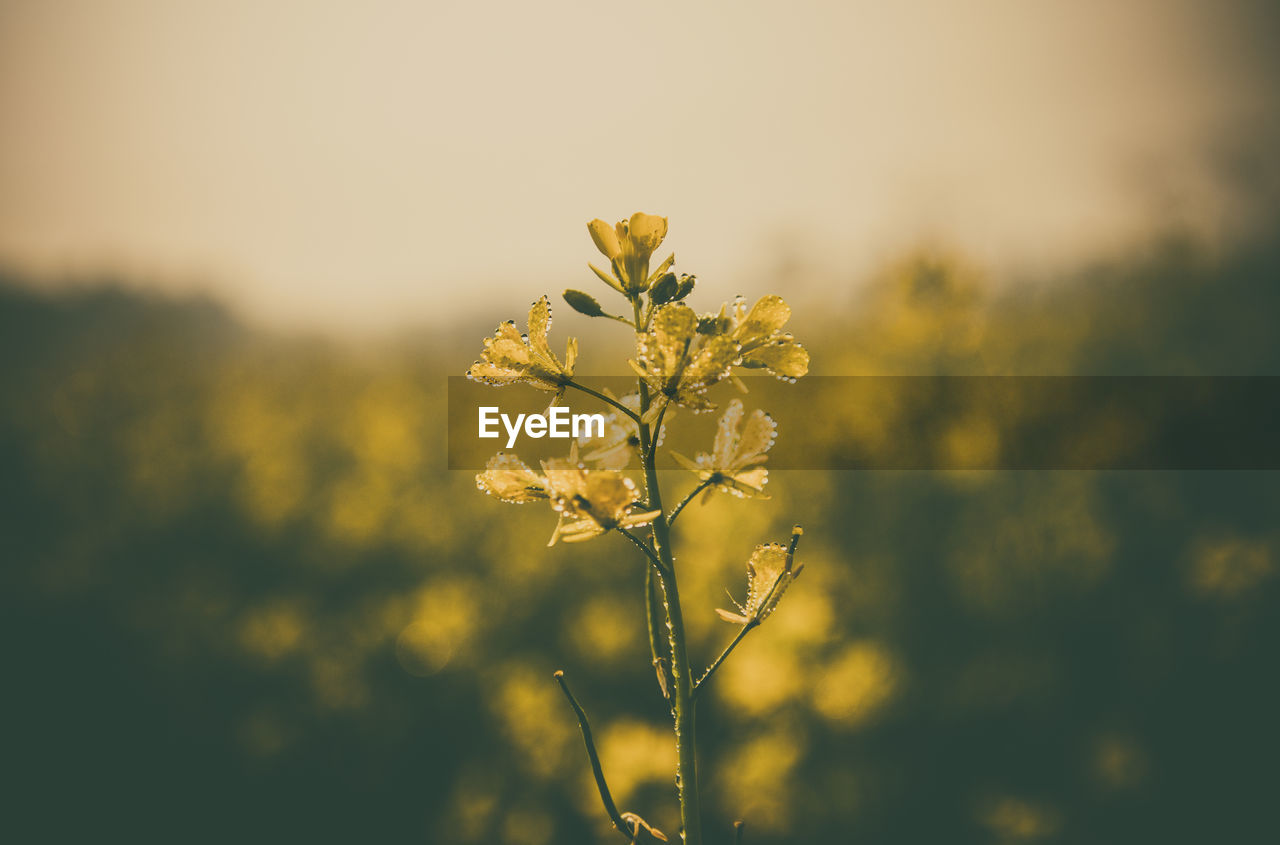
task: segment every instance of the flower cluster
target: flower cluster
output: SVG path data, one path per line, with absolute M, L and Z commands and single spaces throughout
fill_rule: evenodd
M 629 363 L 659 398 L 649 410 L 652 419 L 669 402 L 697 412 L 713 410 L 716 406 L 706 395 L 709 388 L 729 376 L 734 366 L 766 370 L 778 377 L 794 381 L 808 372 L 809 354 L 783 327 L 790 318 L 790 308 L 781 297 L 770 295 L 762 298 L 748 311 L 742 299 L 722 307 L 719 314 L 698 317 L 692 309 L 681 303 L 660 305 L 654 312 L 648 330 L 637 335 L 637 360 Z
M 667 218 L 636 212 L 629 220 L 617 222 L 613 227 L 598 218 L 588 223 L 588 230 L 597 248 L 610 262 L 612 276 L 589 264 L 594 272 L 610 286 L 627 295 L 633 295 L 645 292 L 674 262 L 673 254 L 651 275 L 649 271 L 649 263 L 652 255 L 665 238 L 668 227 Z
M 490 460 L 485 471 L 475 477 L 478 488 L 506 502 L 518 504 L 547 499 L 560 518 L 548 546 L 561 539 L 567 542 L 580 542 L 600 535 L 610 530 L 645 526 L 660 513 L 636 507 L 641 495 L 632 480 L 616 470 L 589 470 L 579 460 L 575 443 L 568 458 L 543 461 L 543 474 L 538 474 L 516 456 L 500 453 Z
M 698 478 L 698 485 L 670 511 L 664 510 L 655 459 L 674 406 L 701 412 L 717 408 L 708 392 L 725 379 L 739 384 L 734 368 L 763 370 L 789 382 L 807 374 L 810 355 L 785 329 L 792 310 L 780 296 L 763 296 L 750 307 L 741 297 L 701 316 L 685 302 L 695 288 L 695 276 L 672 274 L 673 254 L 651 272 L 650 261 L 668 233 L 667 218 L 641 213 L 613 225 L 597 219 L 586 225 L 596 247 L 609 261 L 608 271 L 589 265 L 600 279 L 627 302 L 623 317 L 611 313 L 587 291 L 565 290 L 564 299 L 578 314 L 622 322 L 634 332 L 635 355 L 628 363 L 638 376 L 636 392 L 620 396 L 594 390 L 573 378 L 578 344 L 570 338 L 563 364 L 550 350 L 547 337 L 552 315 L 545 295 L 531 306 L 527 332 L 522 335 L 511 321 L 500 325 L 467 376 L 490 385 L 524 384 L 555 393 L 554 404 L 567 389 L 579 390 L 612 407 L 602 427 L 573 439 L 567 457 L 544 460 L 536 470 L 514 455 L 498 453 L 476 477 L 478 488 L 507 503 L 546 501 L 559 517 L 550 541 L 578 542 L 619 531 L 647 557 L 644 597 L 651 659 L 662 695 L 670 701 L 677 746 L 677 772 L 683 839 L 701 843 L 697 805 L 694 705 L 697 693 L 743 638 L 775 611 L 783 594 L 804 568 L 794 560 L 801 529 L 797 525 L 788 544 L 759 544 L 747 564 L 747 596 L 736 612 L 716 609 L 721 618 L 742 626 L 731 643 L 700 677 L 694 681 L 676 579 L 671 529 L 685 508 L 703 490 L 703 501 L 720 491 L 740 497 L 765 498 L 768 454 L 775 441 L 777 425 L 763 410 L 746 411 L 740 398 L 730 400 L 722 413 L 711 450 L 673 458 Z M 642 828 L 659 841 L 667 837 L 633 812 L 619 812 L 607 787 L 584 712 L 567 685 L 562 671 L 554 675 L 576 713 L 606 813 L 617 829 L 634 842 Z M 625 473 L 637 460 L 644 470 L 644 488 Z M 651 532 L 631 531 L 652 524 Z
M 634 304 L 637 354 L 629 362 L 649 392 L 648 406 L 642 408 L 640 393 L 603 397 L 615 405 L 602 434 L 580 439 L 584 458 L 578 460 L 577 443 L 568 458 L 544 462 L 540 474 L 512 455 L 497 455 L 476 481 L 481 489 L 507 502 L 520 503 L 547 498 L 561 518 L 552 540 L 581 541 L 614 529 L 645 525 L 656 514 L 635 507 L 641 496 L 634 482 L 622 474 L 640 454 L 640 425 L 652 425 L 672 404 L 698 412 L 716 409 L 707 391 L 731 375 L 734 367 L 765 370 L 780 378 L 793 380 L 808 373 L 809 354 L 784 328 L 792 312 L 782 297 L 768 294 L 749 308 L 741 297 L 711 313 L 700 315 L 682 301 L 693 290 L 694 277 L 670 274 L 674 254 L 650 274 L 650 259 L 667 235 L 667 218 L 639 212 L 613 226 L 596 218 L 587 227 L 597 249 L 610 260 L 610 272 L 591 267 L 602 280 Z M 553 404 L 572 386 L 578 348 L 576 339 L 569 339 L 563 364 L 547 343 L 552 311 L 545 295 L 530 307 L 527 333 L 520 333 L 513 321 L 502 322 L 466 375 L 471 379 L 493 385 L 524 384 L 554 393 Z M 674 454 L 675 460 L 698 475 L 710 495 L 717 490 L 740 496 L 764 498 L 767 454 L 777 431 L 771 416 L 758 410 L 746 416 L 740 400 L 730 402 L 721 420 L 712 451 L 689 458 Z M 574 310 L 591 317 L 609 317 L 593 296 L 571 289 L 564 296 Z M 661 444 L 664 430 L 660 426 L 653 436 Z

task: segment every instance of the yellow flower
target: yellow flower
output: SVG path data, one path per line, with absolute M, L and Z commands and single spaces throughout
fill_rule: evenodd
M 560 517 L 549 546 L 559 539 L 569 542 L 581 542 L 616 528 L 628 528 L 648 525 L 661 511 L 646 512 L 634 510 L 640 494 L 632 480 L 616 470 L 589 470 L 579 462 L 577 444 L 573 443 L 568 459 L 554 459 L 542 462 L 544 474 L 535 472 L 516 456 L 500 452 L 488 461 L 485 471 L 476 476 L 477 488 L 505 502 L 519 504 L 547 499 Z
M 542 462 L 552 507 L 560 514 L 560 520 L 548 545 L 553 545 L 559 539 L 569 542 L 580 542 L 603 534 L 610 530 L 644 526 L 662 513 L 658 511 L 643 512 L 633 510 L 641 495 L 633 481 L 620 472 L 609 470 L 589 470 L 578 461 L 577 443 L 573 443 L 568 459 L 554 459 Z
M 787 587 L 799 576 L 804 564 L 794 565 L 794 554 L 803 530 L 795 525 L 789 545 L 785 547 L 776 543 L 758 546 L 747 564 L 748 588 L 745 606 L 738 604 L 738 614 L 717 608 L 716 613 L 726 621 L 746 625 L 758 625 L 774 611 Z
M 733 398 L 721 418 L 711 454 L 699 453 L 691 460 L 677 453 L 672 453 L 673 458 L 687 469 L 697 474 L 701 481 L 710 483 L 703 497 L 704 503 L 717 489 L 741 497 L 769 498 L 763 492 L 768 479 L 767 470 L 763 465 L 768 459 L 767 454 L 776 438 L 776 423 L 766 412 L 756 409 L 739 432 L 744 412 L 742 401 Z
M 642 213 L 634 213 L 629 220 L 621 221 L 612 227 L 600 218 L 587 223 L 590 235 L 597 248 L 611 263 L 613 278 L 592 265 L 593 271 L 607 283 L 624 293 L 633 294 L 646 291 L 653 280 L 649 272 L 649 263 L 653 253 L 661 244 L 667 234 L 668 223 L 666 218 Z M 673 257 L 666 260 L 654 275 L 659 277 L 672 263 Z
M 740 347 L 740 365 L 750 368 L 764 368 L 778 377 L 792 380 L 807 374 L 810 354 L 787 332 L 783 332 L 782 328 L 790 318 L 791 309 L 780 296 L 768 295 L 758 300 L 748 312 L 743 298 L 735 299 L 728 314 L 729 334 Z M 727 316 L 722 307 L 721 316 Z
M 467 376 L 476 381 L 498 386 L 520 383 L 528 384 L 536 388 L 555 392 L 557 400 L 572 377 L 578 349 L 576 338 L 570 338 L 567 343 L 565 364 L 561 364 L 549 348 L 547 334 L 551 324 L 550 306 L 547 297 L 543 296 L 532 305 L 529 314 L 527 335 L 521 335 L 512 320 L 499 325 L 493 337 L 485 339 L 481 360 L 474 363 L 467 371 Z
M 485 472 L 476 476 L 477 488 L 508 503 L 521 504 L 549 498 L 546 478 L 533 471 L 516 456 L 503 453 L 499 453 L 488 461 Z
M 648 383 L 655 393 L 646 422 L 651 421 L 666 403 L 671 402 L 698 412 L 712 410 L 716 406 L 705 397 L 707 389 L 727 376 L 739 354 L 739 344 L 726 335 L 715 331 L 708 334 L 699 332 L 699 321 L 692 309 L 681 303 L 662 305 L 654 312 L 649 330 L 637 336 L 637 361 L 630 362 L 633 368 Z
M 611 226 L 603 220 L 597 218 L 588 223 L 589 232 L 598 250 L 611 261 L 617 260 L 622 254 L 620 243 L 614 226 Z M 623 224 L 619 223 L 619 227 Z

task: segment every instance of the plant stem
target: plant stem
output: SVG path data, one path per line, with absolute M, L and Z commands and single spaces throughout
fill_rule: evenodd
M 651 441 L 650 426 L 640 422 L 639 428 L 648 500 L 651 507 L 659 512 L 653 523 L 652 530 L 655 550 L 661 563 L 658 569 L 659 580 L 665 594 L 669 634 L 672 681 L 672 708 L 677 746 L 677 780 L 684 845 L 702 845 L 695 745 L 695 714 L 692 677 L 670 537 L 669 524 L 663 509 Z M 639 379 L 641 417 L 648 411 L 650 400 L 647 382 Z M 642 324 L 640 300 L 637 294 L 632 301 L 637 330 Z
M 670 684 L 666 665 L 669 661 L 665 657 L 666 651 L 660 652 L 659 632 L 665 615 L 654 579 L 654 567 L 645 566 L 645 595 L 647 630 L 652 662 L 660 689 L 665 699 L 670 700 Z
M 658 442 L 662 435 L 662 430 L 663 418 L 671 403 L 666 403 L 659 411 L 656 419 L 652 426 L 652 435 L 650 447 L 646 456 L 646 462 L 655 461 Z
M 713 674 L 751 630 L 760 624 L 758 620 L 753 619 L 743 624 L 737 635 L 714 662 L 694 684 L 694 692 L 695 696 Z
M 563 670 L 557 670 L 553 675 L 573 709 L 578 720 L 600 796 L 606 812 L 617 829 L 630 841 L 634 841 L 633 826 L 623 819 L 614 802 L 604 776 L 602 768 L 594 743 L 588 720 L 585 712 L 568 687 Z
M 650 546 L 642 540 L 624 528 L 615 528 L 619 533 L 625 536 L 645 554 L 654 567 L 662 569 L 662 563 Z
M 678 504 L 667 519 L 669 525 L 673 524 L 676 518 L 687 505 L 701 492 L 716 481 L 713 477 L 703 481 Z
M 638 424 L 640 423 L 640 416 L 614 399 L 604 394 L 587 387 L 576 381 L 566 381 L 565 386 L 570 387 L 592 396 L 612 406 L 626 415 Z

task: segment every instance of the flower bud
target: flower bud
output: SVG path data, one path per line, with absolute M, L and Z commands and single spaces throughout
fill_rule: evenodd
M 563 297 L 568 305 L 576 311 L 589 317 L 599 317 L 606 316 L 600 304 L 595 298 L 584 292 L 573 289 L 568 289 L 563 292 Z
M 663 304 L 674 299 L 679 287 L 679 282 L 674 273 L 666 273 L 659 278 L 649 291 L 651 301 L 655 304 Z
M 680 278 L 676 291 L 671 301 L 680 301 L 686 298 L 692 291 L 695 285 L 695 275 L 684 274 Z

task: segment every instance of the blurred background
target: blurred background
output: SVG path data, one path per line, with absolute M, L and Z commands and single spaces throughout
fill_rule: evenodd
M 548 508 L 503 506 L 445 467 L 445 377 L 463 373 L 496 323 L 571 285 L 606 296 L 584 265 L 596 257 L 583 223 L 642 210 L 669 216 L 676 269 L 699 274 L 692 305 L 707 312 L 734 295 L 784 294 L 816 374 L 1280 375 L 1280 122 L 1277 14 L 1269 2 L 841 3 L 651 5 L 232 2 L 0 0 L 0 612 L 6 665 L 4 754 L 12 782 L 0 827 L 16 841 L 69 841 L 120 834 L 137 841 L 388 841 L 533 845 L 610 840 L 573 720 L 550 676 L 564 668 L 591 717 L 618 803 L 674 834 L 673 742 L 647 659 L 639 560 L 617 537 L 545 549 L 554 520 Z M 711 610 L 739 594 L 750 550 L 803 522 L 805 575 L 718 675 L 701 708 L 701 761 L 710 841 L 729 841 L 732 820 L 746 819 L 749 842 L 1012 842 L 1252 841 L 1269 829 L 1275 789 L 1280 481 L 1266 472 L 867 472 L 773 472 L 770 502 L 718 499 L 683 516 L 677 555 L 693 651 L 710 661 L 733 633 Z M 630 338 L 559 306 L 551 345 L 581 336 L 585 372 L 623 374 Z M 815 412 L 827 447 L 896 436 L 892 408 L 861 415 L 853 399 Z M 982 442 L 983 419 L 956 442 Z

